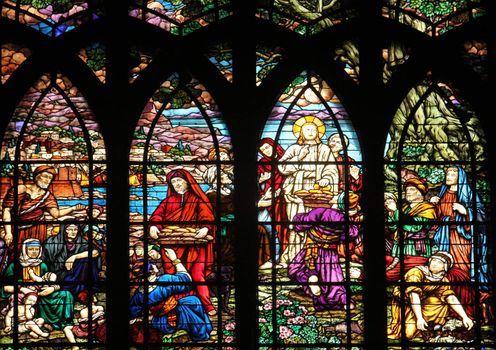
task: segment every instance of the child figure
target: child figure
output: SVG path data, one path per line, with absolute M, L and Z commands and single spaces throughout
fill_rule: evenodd
M 43 332 L 40 327 L 44 324 L 44 318 L 34 318 L 35 312 L 35 307 L 38 297 L 35 291 L 26 292 L 26 288 L 20 288 L 24 290 L 18 296 L 22 295 L 22 299 L 17 307 L 18 317 L 18 331 L 20 334 L 28 332 L 32 338 L 39 338 L 39 336 L 46 338 L 49 336 L 49 332 Z M 5 327 L 4 331 L 7 333 L 12 330 L 14 314 L 14 306 L 9 304 L 8 310 L 5 316 Z
M 106 328 L 104 307 L 97 305 L 98 300 L 94 293 L 91 305 L 87 306 L 80 311 L 80 316 L 78 319 L 79 325 L 71 326 L 66 326 L 63 331 L 70 343 L 76 344 L 76 338 L 87 338 L 90 332 L 89 327 L 89 318 L 91 317 L 92 321 L 91 332 L 100 342 L 104 343 L 106 339 Z M 89 297 L 87 293 L 81 293 L 79 296 L 81 300 L 85 305 L 88 301 Z M 78 346 L 75 345 L 70 349 L 75 350 L 79 350 Z

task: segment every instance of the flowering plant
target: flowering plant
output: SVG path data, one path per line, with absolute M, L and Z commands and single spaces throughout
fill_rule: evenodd
M 261 344 L 269 344 L 273 342 L 272 336 L 274 329 L 273 317 L 275 316 L 275 321 L 277 336 L 277 342 L 285 344 L 307 344 L 323 342 L 329 343 L 329 338 L 319 334 L 317 327 L 317 319 L 314 315 L 309 315 L 308 311 L 304 305 L 300 305 L 299 301 L 281 297 L 272 302 L 271 301 L 259 306 L 259 327 L 260 335 L 259 340 Z

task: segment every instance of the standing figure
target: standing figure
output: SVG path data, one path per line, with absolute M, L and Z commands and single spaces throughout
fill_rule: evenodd
M 338 193 L 339 174 L 334 157 L 329 147 L 322 143 L 321 139 L 325 132 L 325 127 L 322 121 L 314 116 L 307 116 L 297 119 L 293 126 L 293 134 L 297 139 L 296 143 L 289 147 L 279 161 L 279 169 L 282 175 L 286 176 L 283 187 L 286 204 L 288 221 L 293 221 L 295 214 L 308 212 L 312 209 L 304 205 L 303 201 L 296 193 L 302 190 L 313 190 L 316 185 L 322 188 L 327 188 L 336 194 Z M 305 234 L 290 227 L 287 247 L 281 256 L 280 263 L 281 267 L 285 267 L 296 255 L 300 250 L 304 242 Z
M 391 256 L 386 256 L 386 261 L 388 265 L 386 268 L 386 276 L 389 281 L 398 281 L 400 278 L 400 266 L 399 261 L 401 257 L 401 251 L 403 251 L 403 259 L 405 271 L 413 267 L 426 264 L 428 259 L 432 254 L 432 244 L 429 234 L 433 221 L 437 219 L 435 208 L 430 202 L 426 201 L 424 197 L 428 190 L 427 184 L 424 180 L 416 178 L 410 178 L 404 182 L 403 186 L 405 195 L 405 203 L 401 209 L 404 216 L 405 223 L 399 229 L 400 212 L 395 201 L 390 199 L 385 202 L 388 213 L 388 220 L 391 224 L 390 229 L 395 231 L 393 238 L 393 242 Z M 401 244 L 399 234 L 403 236 L 402 246 Z
M 2 218 L 4 225 L 5 233 L 3 238 L 9 247 L 13 239 L 12 226 L 11 224 L 13 215 L 12 210 L 17 203 L 17 208 L 16 219 L 20 224 L 18 231 L 18 248 L 20 251 L 22 242 L 26 239 L 31 238 L 39 239 L 43 243 L 47 238 L 47 226 L 44 222 L 46 212 L 56 219 L 69 214 L 76 210 L 81 210 L 85 209 L 85 205 L 79 204 L 62 209 L 59 209 L 55 198 L 48 188 L 57 173 L 54 167 L 46 165 L 42 165 L 37 167 L 33 172 L 34 182 L 29 184 L 17 185 L 17 199 L 14 198 L 15 192 L 13 186 L 9 189 L 4 199 L 3 204 Z
M 305 292 L 312 297 L 314 305 L 316 311 L 328 309 L 334 310 L 346 308 L 347 304 L 346 287 L 337 283 L 344 281 L 343 274 L 337 250 L 340 243 L 353 240 L 358 236 L 358 226 L 352 223 L 352 217 L 358 213 L 358 200 L 349 201 L 349 210 L 348 214 L 350 222 L 347 226 L 345 222 L 346 217 L 342 211 L 334 208 L 316 208 L 307 213 L 296 214 L 294 218 L 296 231 L 307 231 L 307 238 L 304 246 L 288 266 L 288 276 L 295 281 L 303 284 Z M 344 192 L 339 196 L 338 203 L 344 209 Z M 350 308 L 355 307 L 352 302 Z
M 263 238 L 260 246 L 261 268 L 268 269 L 272 267 L 271 253 L 269 248 L 272 229 L 271 221 L 280 222 L 287 221 L 286 205 L 282 189 L 284 177 L 276 166 L 273 166 L 274 162 L 279 160 L 284 155 L 284 149 L 271 138 L 263 138 L 260 142 L 259 152 L 261 155 L 257 169 L 260 186 L 260 198 L 258 202 L 258 222 L 264 222 L 263 227 L 266 234 Z M 276 240 L 276 260 L 280 255 L 287 247 L 287 228 L 280 224 L 276 224 L 275 229 L 277 233 Z
M 486 283 L 490 282 L 487 261 L 487 235 L 484 223 L 486 216 L 480 197 L 471 189 L 465 170 L 458 166 L 453 166 L 446 169 L 445 174 L 445 181 L 438 195 L 431 198 L 431 202 L 436 204 L 438 216 L 445 224 L 437 227 L 434 239 L 440 250 L 447 251 L 453 256 L 455 266 L 464 271 L 470 276 L 471 280 Z M 476 229 L 472 221 L 480 222 Z M 475 260 L 477 260 L 478 270 L 475 270 Z M 488 288 L 482 285 L 483 289 Z M 459 223 L 450 223 L 454 221 Z
M 167 196 L 159 205 L 152 214 L 150 218 L 151 225 L 149 231 L 150 238 L 157 239 L 161 229 L 171 221 L 174 225 L 185 226 L 196 229 L 195 238 L 204 238 L 209 234 L 215 238 L 215 228 L 214 224 L 215 218 L 211 203 L 197 182 L 189 172 L 183 169 L 176 169 L 168 173 L 166 177 L 168 188 Z M 213 316 L 216 312 L 211 302 L 209 288 L 204 284 L 206 276 L 213 272 L 214 260 L 214 239 L 203 244 L 176 245 L 174 249 L 178 257 L 185 262 L 185 267 L 189 272 L 193 281 L 200 283 L 195 285 L 195 290 L 207 312 Z M 162 250 L 165 272 L 170 273 L 174 271 L 174 265 Z
M 450 285 L 450 281 L 445 275 L 453 265 L 453 258 L 448 252 L 438 251 L 429 258 L 427 266 L 423 265 L 412 268 L 405 274 L 404 280 L 406 284 L 405 294 L 407 299 L 403 304 L 401 298 L 402 293 L 398 286 L 394 288 L 391 310 L 391 320 L 387 330 L 388 338 L 395 339 L 401 339 L 402 335 L 402 320 L 404 317 L 405 335 L 408 340 L 419 336 L 421 331 L 428 331 L 430 321 L 436 326 L 441 326 L 446 323 L 449 315 L 450 308 L 462 320 L 464 327 L 470 330 L 473 326 L 473 322 L 466 313 L 463 305 L 458 299 Z M 402 315 L 402 306 L 404 309 L 404 315 Z
M 339 176 L 339 191 L 341 192 L 346 190 L 345 182 L 348 182 L 348 190 L 356 193 L 359 192 L 362 187 L 362 176 L 360 168 L 355 164 L 355 160 L 349 156 L 344 157 L 344 149 L 348 147 L 349 143 L 349 139 L 344 133 L 342 136 L 338 133 L 333 133 L 328 140 L 328 144 L 335 159 L 340 164 L 337 164 Z M 345 178 L 345 165 L 348 167 L 347 172 L 347 178 Z M 344 146 L 342 145 L 344 140 Z

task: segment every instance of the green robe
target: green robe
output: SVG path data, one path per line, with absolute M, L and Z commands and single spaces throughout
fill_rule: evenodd
M 35 318 L 43 318 L 45 322 L 51 325 L 56 329 L 63 329 L 65 326 L 73 324 L 73 316 L 74 302 L 72 294 L 67 291 L 56 291 L 46 296 L 39 296 L 36 306 L 36 311 Z M 6 279 L 6 285 L 12 285 L 16 282 L 13 280 L 14 272 L 14 264 L 11 262 L 3 274 Z M 41 263 L 41 275 L 44 275 L 48 270 L 45 263 Z M 0 288 L 0 296 L 6 298 L 10 295 L 4 291 L 3 288 Z M 17 282 L 23 282 L 22 277 Z
M 432 254 L 432 245 L 431 240 L 428 234 L 432 225 L 432 221 L 436 219 L 435 207 L 430 202 L 422 202 L 413 207 L 405 205 L 403 208 L 403 213 L 413 219 L 414 223 L 406 224 L 402 225 L 402 229 L 404 237 L 403 242 L 403 254 L 406 256 L 415 256 L 430 257 Z M 400 250 L 398 232 L 396 232 L 392 250 L 392 256 L 400 258 Z M 397 223 L 399 219 L 399 212 L 397 209 L 391 218 L 387 221 Z M 390 225 L 391 229 L 396 230 L 398 225 Z

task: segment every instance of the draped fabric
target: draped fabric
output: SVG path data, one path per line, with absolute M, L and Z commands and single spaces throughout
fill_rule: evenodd
M 163 200 L 152 214 L 150 218 L 151 224 L 163 229 L 166 222 L 174 222 L 173 225 L 178 225 L 196 228 L 207 227 L 209 228 L 208 234 L 215 238 L 214 213 L 210 201 L 191 174 L 185 170 L 181 169 L 177 169 L 170 172 L 167 176 L 168 190 L 167 197 Z M 214 239 L 205 244 L 187 245 L 182 245 L 178 244 L 173 247 L 177 255 L 191 275 L 194 282 L 205 282 L 205 278 L 214 271 Z M 196 292 L 208 312 L 214 309 L 210 299 L 210 293 L 207 286 L 199 284 L 195 286 Z M 187 181 L 189 188 L 184 194 L 180 194 L 174 190 L 171 181 L 173 177 L 180 177 Z M 167 257 L 162 249 L 162 257 L 164 264 L 164 269 L 166 273 L 171 273 L 175 272 L 175 268 Z
M 440 219 L 446 223 L 446 225 L 439 225 L 434 236 L 435 242 L 440 250 L 445 251 L 449 251 L 455 258 L 455 265 L 458 259 L 463 259 L 470 267 L 470 276 L 473 281 L 478 281 L 484 283 L 490 282 L 490 278 L 488 273 L 487 256 L 487 237 L 486 228 L 483 223 L 486 218 L 485 210 L 479 196 L 471 188 L 465 171 L 462 167 L 456 166 L 458 173 L 458 181 L 456 195 L 448 202 L 445 197 L 454 194 L 447 185 L 443 185 L 438 195 L 440 198 L 438 213 Z M 454 202 L 459 203 L 465 207 L 467 211 L 467 215 L 462 215 L 449 209 Z M 471 223 L 473 220 L 482 223 L 476 227 Z M 475 270 L 475 262 L 476 258 L 478 262 L 478 271 Z M 454 242 L 455 238 L 460 240 L 459 245 Z M 451 221 L 459 222 L 458 224 L 450 225 Z M 467 240 L 464 243 L 462 239 Z

